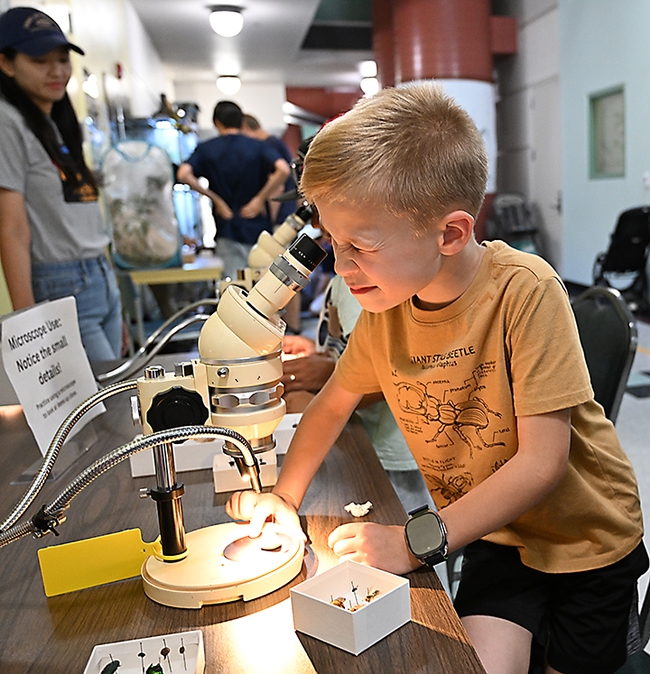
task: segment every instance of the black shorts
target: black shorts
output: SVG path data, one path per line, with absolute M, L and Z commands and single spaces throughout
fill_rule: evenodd
M 648 557 L 643 543 L 621 560 L 607 567 L 588 571 L 562 574 L 548 574 L 523 566 L 517 549 L 477 540 L 465 548 L 461 579 L 454 604 L 459 616 L 486 615 L 501 618 L 522 626 L 533 634 L 533 642 L 545 649 L 547 664 L 565 674 L 610 674 L 622 666 L 627 658 L 626 646 L 629 616 L 638 578 L 648 569 Z

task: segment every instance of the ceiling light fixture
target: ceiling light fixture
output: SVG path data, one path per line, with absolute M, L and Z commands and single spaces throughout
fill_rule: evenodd
M 372 60 L 367 60 L 359 63 L 359 68 L 362 78 L 372 78 L 377 77 L 377 65 L 376 61 Z
M 378 79 L 374 77 L 364 77 L 360 83 L 360 87 L 364 94 L 368 96 L 372 96 L 378 92 L 380 88 Z
M 242 31 L 244 19 L 242 12 L 242 8 L 230 5 L 217 5 L 210 7 L 211 12 L 209 16 L 210 25 L 214 32 L 223 37 L 232 37 L 237 35 Z
M 216 81 L 217 87 L 223 94 L 228 95 L 232 95 L 236 94 L 239 90 L 241 86 L 241 80 L 236 76 L 219 76 Z

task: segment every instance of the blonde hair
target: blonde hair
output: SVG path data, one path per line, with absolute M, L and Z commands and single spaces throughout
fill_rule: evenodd
M 346 114 L 326 124 L 314 137 L 307 153 L 300 185 L 301 192 L 309 202 L 324 200 L 354 202 L 374 208 L 378 207 L 397 217 L 404 217 L 421 227 L 453 210 L 463 209 L 476 218 L 483 199 L 487 178 L 487 157 L 482 137 L 469 115 L 437 86 L 430 83 L 418 83 L 401 88 L 387 88 L 371 97 L 362 99 Z

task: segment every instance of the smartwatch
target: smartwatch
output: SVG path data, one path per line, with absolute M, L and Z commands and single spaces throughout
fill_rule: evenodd
M 433 566 L 447 559 L 448 553 L 447 531 L 443 521 L 436 512 L 430 509 L 427 504 L 409 512 L 409 520 L 405 523 L 405 534 L 408 546 L 413 555 L 429 566 Z

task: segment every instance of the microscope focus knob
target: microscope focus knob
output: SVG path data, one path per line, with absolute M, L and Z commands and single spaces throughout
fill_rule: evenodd
M 150 366 L 144 369 L 144 378 L 148 380 L 163 378 L 165 375 L 165 370 L 163 366 L 157 365 L 153 365 L 155 366 Z
M 203 425 L 208 418 L 209 412 L 203 401 L 202 397 L 197 392 L 188 390 L 178 386 L 157 394 L 152 400 L 146 416 L 148 422 L 154 432 L 185 426 L 198 425 Z

